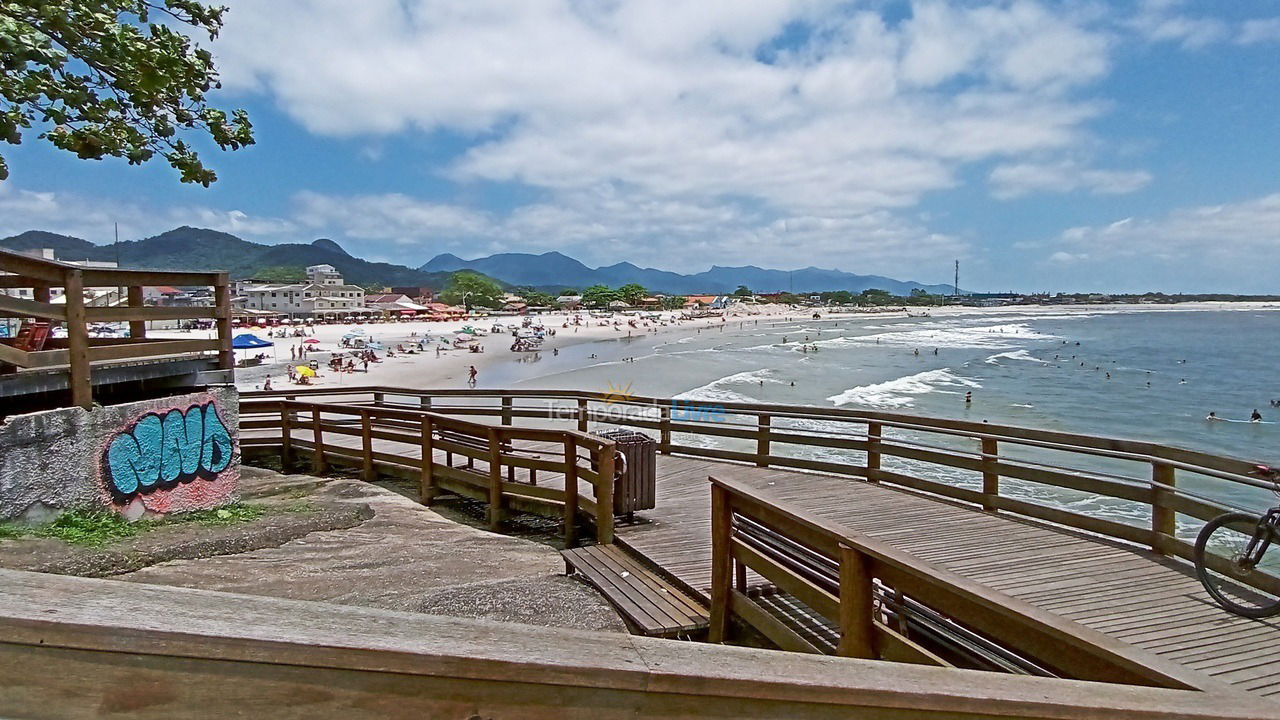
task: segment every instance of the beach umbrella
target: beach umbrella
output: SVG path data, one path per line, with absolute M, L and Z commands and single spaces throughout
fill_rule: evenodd
M 303 343 L 310 344 L 317 344 L 321 341 L 315 338 L 306 338 L 303 342 Z
M 315 370 L 314 370 L 308 366 L 296 366 L 295 370 L 299 376 L 310 377 L 314 377 L 316 374 Z

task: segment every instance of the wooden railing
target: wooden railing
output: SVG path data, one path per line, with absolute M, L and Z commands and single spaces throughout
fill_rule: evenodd
M 420 501 L 429 506 L 442 489 L 487 503 L 489 526 L 498 530 L 511 506 L 545 512 L 551 506 L 563 519 L 565 546 L 576 545 L 578 518 L 583 514 L 594 522 L 599 543 L 613 542 L 613 484 L 616 466 L 614 441 L 573 430 L 498 426 L 464 420 L 438 413 L 389 407 L 274 399 L 244 400 L 240 407 L 241 450 L 251 456 L 257 451 L 279 452 L 283 466 L 290 467 L 300 453 L 309 454 L 313 472 L 324 473 L 332 463 L 358 467 L 364 479 L 372 480 L 382 473 L 418 482 Z M 580 495 L 579 481 L 592 488 L 589 498 Z M 444 454 L 444 462 L 437 461 L 437 454 Z
M 950 667 L 947 660 L 899 633 L 877 597 L 904 596 L 931 608 L 945 608 L 946 620 L 979 631 L 997 647 L 1007 650 L 1058 677 L 1208 691 L 1207 678 L 1149 656 L 1111 638 L 921 560 L 884 543 L 800 511 L 733 480 L 712 477 L 711 482 L 712 575 L 709 642 L 724 642 L 733 617 L 751 626 L 786 650 L 816 653 L 821 650 L 763 608 L 748 593 L 746 570 L 750 569 L 839 629 L 838 655 Z
M 636 637 L 620 641 L 616 634 L 505 623 L 119 581 L 0 570 L 0 670 L 6 681 L 0 696 L 0 717 L 88 717 L 189 719 L 274 714 L 320 720 L 388 717 L 464 717 L 581 720 L 684 718 L 699 716 L 825 720 L 864 718 L 1095 720 L 1099 718 L 1217 720 L 1280 718 L 1275 702 L 1241 693 L 1201 692 L 1017 676 L 815 656 Z
M 227 273 L 128 270 L 84 267 L 0 250 L 0 289 L 31 289 L 31 300 L 0 294 L 0 318 L 32 319 L 67 325 L 66 340 L 48 340 L 47 349 L 27 350 L 15 346 L 12 340 L 0 343 L 0 362 L 22 369 L 68 366 L 71 404 L 88 409 L 92 406 L 91 362 L 130 360 L 193 353 L 215 353 L 221 370 L 235 367 L 230 325 L 231 309 L 230 283 Z M 211 286 L 214 291 L 214 307 L 144 307 L 145 286 Z M 216 339 L 152 340 L 145 338 L 147 321 L 207 319 L 216 321 Z M 84 289 L 97 287 L 125 289 L 122 306 L 92 307 L 85 305 Z M 128 321 L 130 332 L 128 340 L 89 338 L 87 323 Z M 65 303 L 51 303 L 52 288 L 63 288 Z
M 773 467 L 846 475 L 936 495 L 989 511 L 1019 515 L 1140 545 L 1162 554 L 1191 559 L 1194 535 L 1202 522 L 1232 510 L 1260 511 L 1270 499 L 1276 484 L 1250 475 L 1258 463 L 1155 443 L 977 422 L 835 408 L 734 403 L 702 404 L 679 400 L 566 390 L 487 390 L 356 387 L 245 393 L 245 398 L 328 398 L 375 407 L 428 409 L 444 415 L 498 419 L 506 426 L 519 422 L 571 426 L 583 433 L 594 424 L 635 428 L 657 434 L 659 452 Z M 1116 513 L 1083 512 L 1049 496 L 1071 495 L 1114 503 Z M 1258 586 L 1280 593 L 1280 580 L 1257 573 Z

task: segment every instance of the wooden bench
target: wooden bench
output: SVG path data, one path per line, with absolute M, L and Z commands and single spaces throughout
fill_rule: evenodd
M 660 577 L 633 556 L 616 545 L 594 545 L 562 551 L 568 572 L 578 574 L 601 593 L 620 613 L 634 632 L 645 636 L 664 637 L 688 636 L 705 632 L 709 625 L 708 610 L 698 602 Z

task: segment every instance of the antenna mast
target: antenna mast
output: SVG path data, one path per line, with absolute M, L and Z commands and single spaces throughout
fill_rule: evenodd
M 955 269 L 953 289 L 953 295 L 958 297 L 958 289 L 959 267 L 960 264 L 957 258 L 954 265 Z

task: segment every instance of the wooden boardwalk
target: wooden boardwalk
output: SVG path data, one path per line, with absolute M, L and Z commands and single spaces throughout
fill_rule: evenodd
M 710 475 L 735 479 L 767 492 L 794 507 L 888 543 L 936 565 L 1243 690 L 1267 696 L 1280 696 L 1280 618 L 1254 621 L 1229 614 L 1211 601 L 1188 564 L 1114 541 L 980 510 L 932 497 L 857 480 L 673 456 L 659 456 L 657 508 L 640 514 L 645 522 L 617 525 L 617 540 L 670 574 L 706 601 L 710 582 Z
M 617 524 L 615 539 L 705 602 L 709 596 L 711 557 L 709 476 L 733 479 L 764 491 L 794 508 L 858 531 L 948 570 L 1236 688 L 1263 696 L 1280 697 L 1280 618 L 1254 621 L 1227 613 L 1210 600 L 1187 563 L 1111 539 L 992 512 L 937 497 L 849 478 L 661 454 L 658 459 L 657 508 L 636 514 L 638 522 Z M 412 444 L 375 440 L 376 451 L 417 460 L 421 452 Z M 359 437 L 337 436 L 327 441 L 331 447 L 359 448 Z M 561 487 L 563 477 L 539 475 L 539 486 Z M 302 442 L 311 437 L 310 431 L 294 430 L 294 437 Z M 762 581 L 751 572 L 748 584 Z M 243 437 L 261 434 L 250 430 Z

